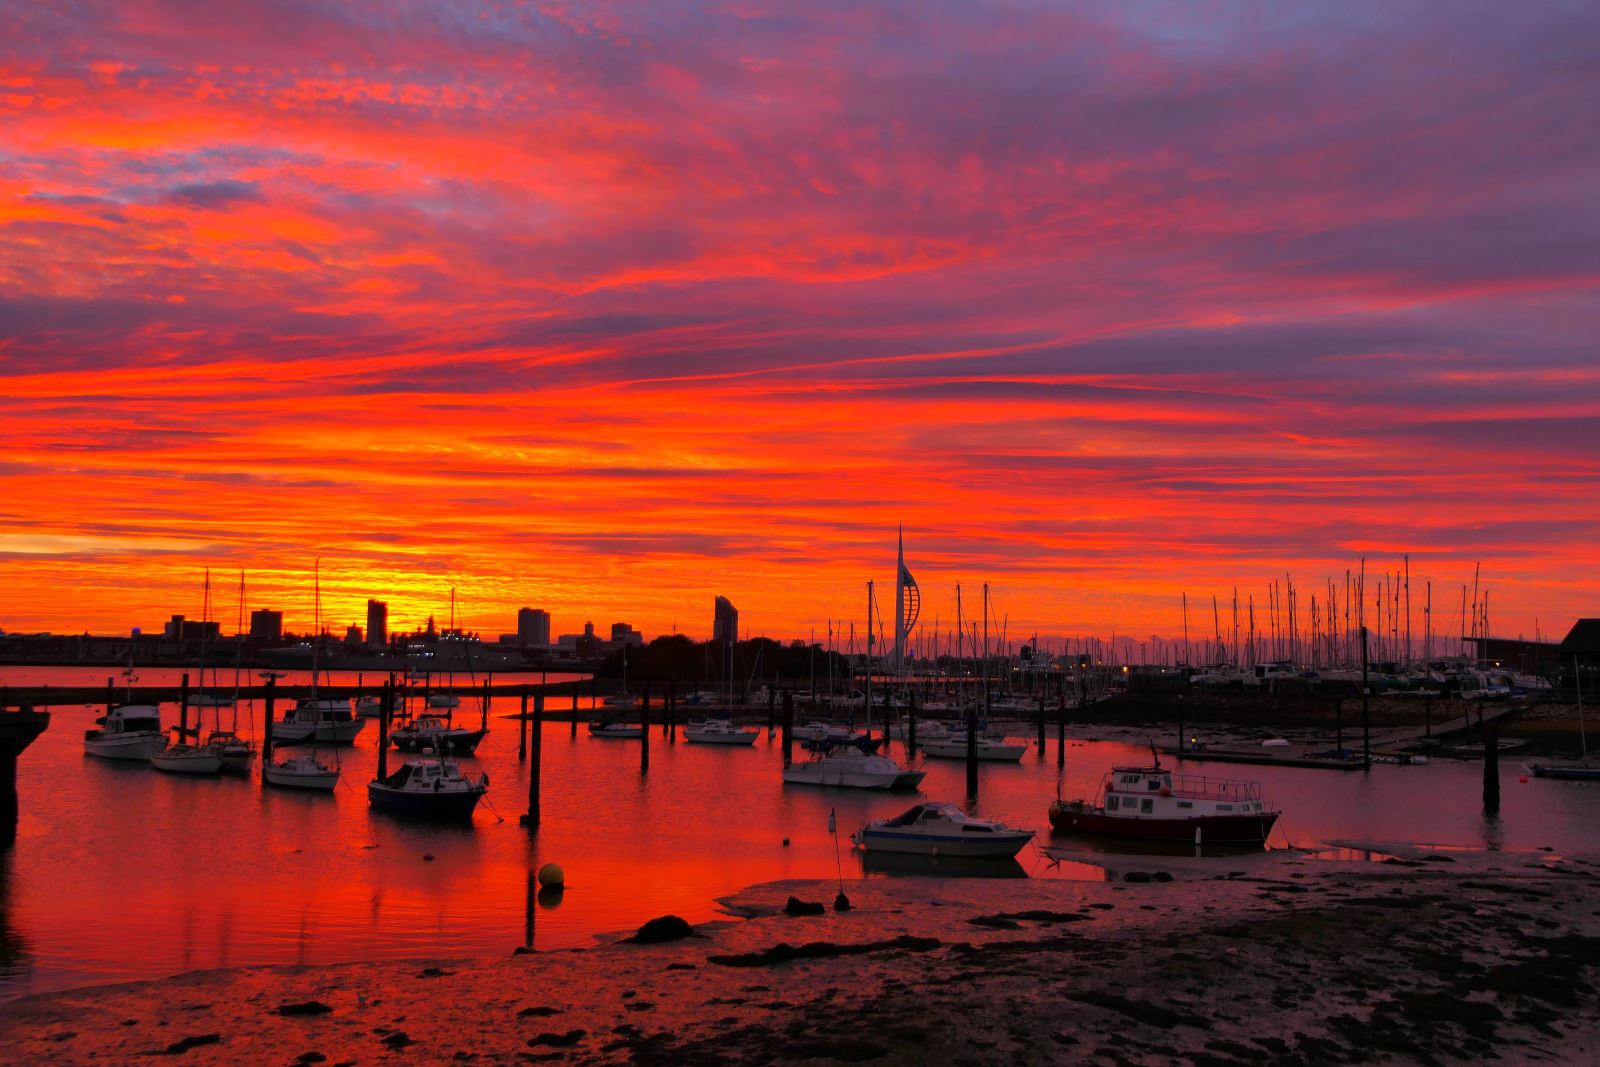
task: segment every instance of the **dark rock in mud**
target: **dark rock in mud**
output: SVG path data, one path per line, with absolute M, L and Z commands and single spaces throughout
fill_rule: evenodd
M 785 914 L 793 916 L 819 916 L 824 914 L 825 910 L 823 903 L 802 901 L 796 897 L 790 896 L 787 901 L 784 910 Z
M 298 1003 L 287 1003 L 279 1005 L 276 1011 L 279 1015 L 289 1017 L 300 1017 L 321 1015 L 331 1013 L 333 1009 L 329 1006 L 319 1001 L 309 1001 Z
M 889 940 L 850 944 L 839 944 L 828 942 L 814 942 L 796 947 L 783 942 L 762 952 L 731 955 L 708 956 L 708 962 L 733 967 L 771 966 L 801 959 L 817 959 L 891 951 L 925 952 L 940 947 L 942 943 L 938 939 L 904 935 Z
M 643 924 L 632 938 L 625 939 L 629 942 L 640 944 L 660 944 L 696 936 L 693 927 L 685 920 L 675 915 L 667 915 L 652 919 Z

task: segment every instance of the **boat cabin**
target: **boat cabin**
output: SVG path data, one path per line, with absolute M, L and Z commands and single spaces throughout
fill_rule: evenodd
M 996 828 L 993 823 L 971 819 L 955 805 L 947 803 L 927 803 L 916 805 L 900 815 L 886 821 L 882 824 L 884 828 L 908 828 L 923 824 L 936 823 L 959 825 L 963 833 L 993 833 Z
M 143 732 L 162 733 L 159 713 L 159 709 L 153 706 L 128 705 L 112 709 L 107 715 L 95 719 L 102 729 L 86 731 L 86 737 L 96 737 L 102 735 Z
M 1188 819 L 1214 815 L 1259 815 L 1271 810 L 1260 797 L 1259 783 L 1252 781 L 1173 775 L 1169 770 L 1158 765 L 1153 767 L 1115 766 L 1102 780 L 1100 801 L 1106 816 L 1126 818 Z
M 458 764 L 451 761 L 428 760 L 408 762 L 383 781 L 384 785 L 394 789 L 403 789 L 415 791 L 438 791 L 444 788 L 457 788 L 466 780 L 460 772 Z

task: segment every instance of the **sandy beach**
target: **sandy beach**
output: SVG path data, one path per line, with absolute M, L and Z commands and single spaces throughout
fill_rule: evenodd
M 1387 862 L 1331 861 L 1293 852 L 1198 860 L 1130 857 L 1101 882 L 906 877 L 846 882 L 853 910 L 800 917 L 783 913 L 789 896 L 831 904 L 837 885 L 804 881 L 753 886 L 722 902 L 730 917 L 665 944 L 605 943 L 589 949 L 396 963 L 228 969 L 23 998 L 0 1008 L 13 1063 L 127 1063 L 162 1054 L 194 1063 L 697 1063 L 850 1062 L 956 1064 L 1083 1061 L 1102 1063 L 1544 1062 L 1593 1064 L 1600 1055 L 1600 1001 L 1593 985 L 1600 941 L 1600 857 L 1543 853 L 1419 852 L 1368 844 L 1391 856 Z

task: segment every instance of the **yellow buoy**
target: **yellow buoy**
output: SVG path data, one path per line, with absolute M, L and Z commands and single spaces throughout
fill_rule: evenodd
M 547 863 L 540 867 L 537 873 L 537 881 L 543 888 L 559 888 L 564 887 L 564 871 L 560 866 L 554 863 Z

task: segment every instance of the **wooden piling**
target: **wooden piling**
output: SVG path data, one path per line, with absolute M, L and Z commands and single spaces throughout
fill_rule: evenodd
M 792 694 L 786 690 L 783 695 L 782 738 L 782 745 L 783 765 L 786 769 L 792 765 L 793 720 L 793 707 Z
M 115 706 L 115 687 L 113 678 L 107 677 L 106 706 L 105 711 L 108 716 Z
M 650 721 L 650 685 L 647 681 L 643 686 L 641 709 L 641 731 L 640 770 L 641 774 L 645 774 L 649 771 L 650 753 L 650 739 L 649 735 Z
M 379 744 L 377 756 L 377 780 L 382 781 L 388 778 L 388 763 L 389 731 L 393 713 L 393 684 L 386 684 L 380 699 L 379 734 Z
M 1065 732 L 1067 720 L 1067 706 L 1064 693 L 1058 697 L 1057 721 L 1057 759 L 1058 769 L 1065 766 Z
M 908 758 L 914 758 L 917 746 L 916 737 L 916 728 L 917 712 L 916 695 L 914 691 L 909 696 L 908 701 L 907 724 L 906 734 L 907 738 L 907 750 Z
M 969 799 L 976 798 L 978 791 L 978 768 L 976 738 L 976 711 L 969 710 L 967 717 L 966 776 L 967 795 Z
M 1181 692 L 1177 697 L 1177 717 L 1178 741 L 1177 745 L 1178 753 L 1182 754 L 1185 748 L 1184 696 Z
M 1045 721 L 1046 711 L 1046 699 L 1043 686 L 1041 685 L 1038 692 L 1037 729 L 1037 742 L 1040 760 L 1044 758 L 1046 743 L 1046 725 Z
M 529 771 L 528 811 L 520 819 L 521 824 L 534 831 L 539 826 L 542 816 L 541 803 L 542 753 L 542 727 L 545 696 L 542 690 L 533 697 L 531 760 Z
M 677 708 L 676 681 L 669 681 L 667 700 L 667 716 L 669 736 L 669 741 L 675 745 L 677 738 Z
M 770 732 L 774 725 L 775 707 L 775 703 L 777 699 L 777 694 L 775 690 L 769 687 L 768 692 L 768 728 Z
M 267 678 L 264 705 L 262 764 L 263 769 L 271 763 L 273 738 L 273 719 L 275 708 L 275 679 Z M 265 774 L 262 783 L 266 784 Z
M 1366 627 L 1361 627 L 1362 671 L 1362 717 L 1363 739 L 1363 757 L 1364 769 L 1370 771 L 1371 764 L 1370 755 L 1370 697 L 1368 647 L 1368 631 Z
M 1425 737 L 1431 738 L 1431 696 L 1424 697 L 1425 725 Z
M 1483 789 L 1483 810 L 1486 815 L 1496 816 L 1500 809 L 1498 721 L 1491 721 L 1485 725 L 1484 736 L 1485 755 Z
M 487 720 L 491 699 L 491 681 L 487 675 L 482 690 L 480 716 L 480 729 L 487 730 Z
M 576 739 L 578 730 L 579 714 L 579 683 L 575 680 L 572 684 L 571 695 L 572 699 L 571 708 L 570 731 L 571 738 Z
M 189 676 L 186 672 L 181 675 L 180 692 L 180 721 L 179 744 L 189 744 L 188 716 L 189 700 Z M 195 735 L 198 737 L 198 728 Z
M 527 757 L 528 741 L 528 722 L 527 718 L 529 697 L 529 686 L 525 684 L 521 687 L 520 698 L 519 731 L 519 742 L 518 757 L 519 761 L 525 761 Z

